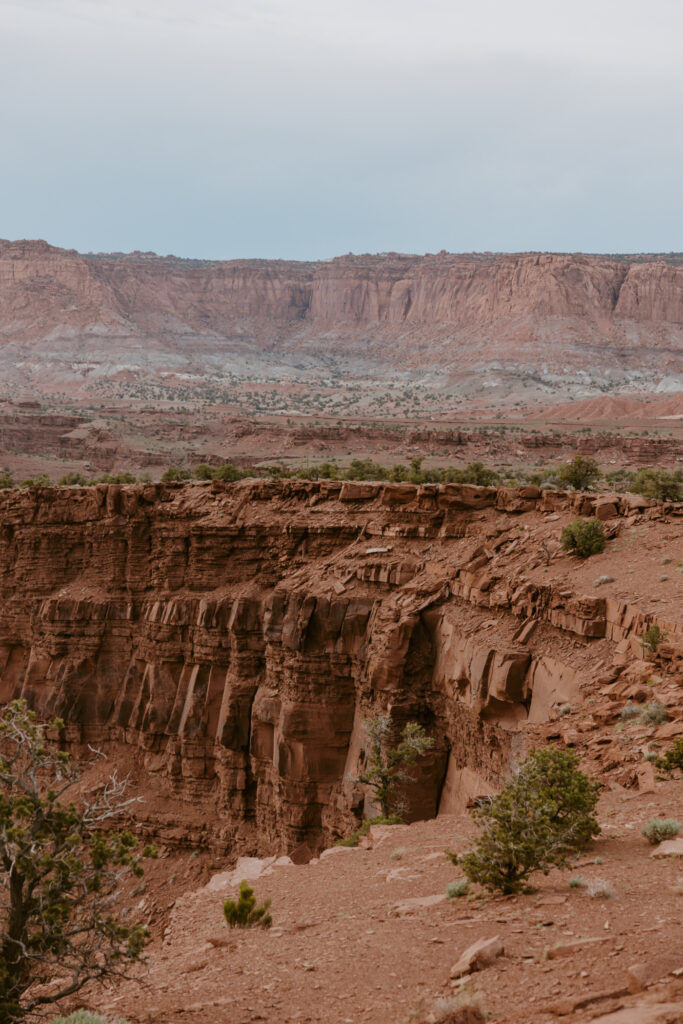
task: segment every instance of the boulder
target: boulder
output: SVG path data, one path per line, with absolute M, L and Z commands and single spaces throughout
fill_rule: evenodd
M 650 855 L 651 857 L 656 859 L 670 857 L 683 857 L 683 837 L 662 841 Z
M 475 942 L 462 953 L 459 959 L 451 968 L 450 977 L 456 979 L 470 973 L 481 970 L 491 965 L 496 958 L 504 954 L 504 948 L 499 936 L 486 939 L 481 939 Z

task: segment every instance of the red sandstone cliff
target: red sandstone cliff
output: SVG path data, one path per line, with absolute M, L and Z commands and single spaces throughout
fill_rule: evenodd
M 76 363 L 84 375 L 103 364 L 110 372 L 127 368 L 151 374 L 182 369 L 205 375 L 236 353 L 285 358 L 301 352 L 314 361 L 327 354 L 343 360 L 364 360 L 381 369 L 434 367 L 453 372 L 501 361 L 525 369 L 583 369 L 591 372 L 642 371 L 653 380 L 681 372 L 683 349 L 683 262 L 677 257 L 616 258 L 555 254 L 399 256 L 347 256 L 324 263 L 257 261 L 208 262 L 157 257 L 151 254 L 85 256 L 37 242 L 0 242 L 0 362 L 17 373 L 22 358 L 24 378 L 39 380 L 42 368 L 30 360 L 59 363 L 63 374 Z
M 639 656 L 641 632 L 652 619 L 623 601 L 552 584 L 543 567 L 554 550 L 563 517 L 594 511 L 616 532 L 623 517 L 643 512 L 645 526 L 666 514 L 634 496 L 603 500 L 528 489 L 508 491 L 457 485 L 425 486 L 293 481 L 274 483 L 248 481 L 234 485 L 144 485 L 0 492 L 0 704 L 21 695 L 43 713 L 65 718 L 69 740 L 90 742 L 137 758 L 182 823 L 184 806 L 202 810 L 205 841 L 215 847 L 290 851 L 302 842 L 316 848 L 351 824 L 368 796 L 354 781 L 363 754 L 363 718 L 390 707 L 397 724 L 417 717 L 437 742 L 406 795 L 411 815 L 424 818 L 455 807 L 503 777 L 526 722 L 543 723 L 616 653 Z M 660 604 L 657 619 L 673 641 L 683 630 Z

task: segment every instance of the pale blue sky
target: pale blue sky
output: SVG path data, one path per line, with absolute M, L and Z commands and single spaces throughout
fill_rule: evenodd
M 506 250 L 664 251 L 683 250 L 683 1 L 666 0 L 411 0 L 0 0 L 1 238 L 41 237 L 57 245 L 97 251 L 144 249 L 204 258 L 269 257 L 312 259 L 348 252 Z

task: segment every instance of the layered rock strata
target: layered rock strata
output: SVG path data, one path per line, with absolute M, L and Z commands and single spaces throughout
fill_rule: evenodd
M 215 262 L 158 257 L 149 253 L 85 255 L 36 242 L 0 242 L 0 348 L 19 380 L 45 383 L 46 361 L 63 375 L 96 382 L 103 366 L 120 375 L 188 372 L 209 377 L 225 367 L 226 352 L 236 367 L 242 356 L 263 357 L 263 367 L 299 355 L 289 365 L 324 368 L 329 357 L 403 370 L 436 367 L 459 373 L 464 369 L 496 366 L 523 373 L 577 373 L 614 382 L 679 375 L 683 336 L 683 259 L 678 255 L 616 257 L 534 253 L 349 256 L 318 263 L 254 260 Z
M 644 499 L 446 485 L 244 481 L 238 484 L 108 486 L 0 491 L 0 703 L 22 695 L 40 712 L 64 718 L 66 742 L 89 743 L 136 760 L 183 821 L 183 808 L 204 809 L 203 839 L 220 850 L 287 851 L 326 843 L 371 809 L 370 795 L 354 781 L 367 748 L 363 722 L 371 713 L 390 711 L 397 726 L 417 718 L 437 741 L 404 794 L 410 818 L 456 809 L 500 783 L 522 743 L 524 723 L 545 721 L 557 705 L 573 699 L 599 663 L 619 652 L 626 658 L 642 654 L 639 637 L 653 618 L 622 602 L 530 580 L 527 569 L 552 558 L 560 545 L 550 536 L 561 513 L 597 514 L 613 534 L 624 519 L 671 516 L 681 508 L 652 506 Z M 674 620 L 659 620 L 674 647 L 683 630 Z M 527 540 L 530 521 L 547 524 L 533 545 Z M 564 654 L 568 637 L 574 645 L 570 659 Z

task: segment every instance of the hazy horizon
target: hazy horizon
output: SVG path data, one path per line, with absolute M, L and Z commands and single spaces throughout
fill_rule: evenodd
M 665 254 L 683 251 L 683 218 L 679 168 L 683 160 L 683 73 L 679 53 L 683 29 L 683 6 L 672 0 L 654 0 L 646 7 L 638 0 L 581 0 L 561 11 L 539 0 L 481 0 L 474 8 L 458 0 L 425 0 L 418 11 L 408 0 L 349 0 L 342 8 L 328 0 L 164 0 L 0 0 L 0 76 L 6 98 L 0 116 L 5 155 L 0 174 L 4 205 L 0 236 L 37 239 L 80 252 L 149 251 L 194 259 L 280 258 L 313 261 L 353 253 L 579 252 L 589 254 Z

